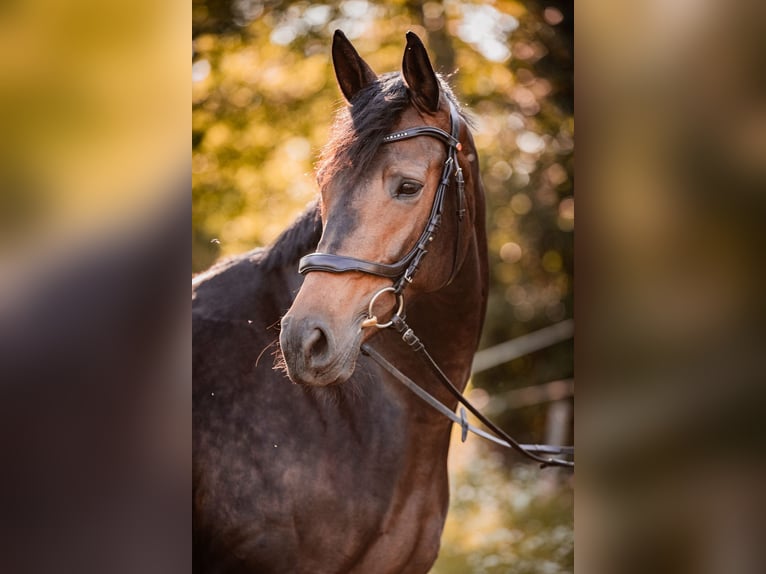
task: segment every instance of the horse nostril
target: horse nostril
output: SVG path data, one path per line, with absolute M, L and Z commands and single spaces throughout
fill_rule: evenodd
M 287 373 L 293 381 L 313 385 L 324 385 L 332 383 L 338 380 L 338 371 L 344 368 L 345 363 L 339 363 L 337 341 L 333 332 L 327 323 L 320 317 L 313 316 L 305 317 L 285 316 L 282 322 L 282 330 L 280 336 L 280 343 Z
M 325 331 L 319 326 L 313 328 L 304 341 L 304 348 L 309 362 L 315 362 L 324 359 L 328 353 L 329 349 L 329 341 Z

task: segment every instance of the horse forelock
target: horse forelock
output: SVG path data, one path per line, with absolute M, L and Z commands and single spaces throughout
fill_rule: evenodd
M 348 181 L 357 181 L 371 166 L 385 136 L 392 132 L 405 109 L 411 104 L 410 94 L 401 74 L 397 71 L 379 76 L 378 80 L 360 91 L 354 98 L 351 105 L 342 107 L 337 114 L 327 143 L 322 149 L 316 171 L 320 185 L 338 176 L 341 172 Z M 454 95 L 448 84 L 439 76 L 442 92 L 459 108 Z

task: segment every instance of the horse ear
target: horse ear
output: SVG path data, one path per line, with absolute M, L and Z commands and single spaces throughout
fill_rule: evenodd
M 334 34 L 332 49 L 332 56 L 336 77 L 340 88 L 344 96 L 349 103 L 358 92 L 377 80 L 377 76 L 368 65 L 360 56 L 342 31 L 337 29 Z
M 439 107 L 440 87 L 424 45 L 420 39 L 415 33 L 408 31 L 406 35 L 407 41 L 402 64 L 402 72 L 406 83 L 410 89 L 415 105 L 427 112 L 435 113 Z

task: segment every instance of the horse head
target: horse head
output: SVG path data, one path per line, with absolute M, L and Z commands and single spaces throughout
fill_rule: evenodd
M 468 251 L 470 228 L 476 215 L 473 187 L 478 179 L 473 142 L 450 89 L 435 73 L 422 41 L 409 31 L 401 71 L 377 76 L 340 31 L 336 31 L 331 49 L 336 78 L 348 105 L 337 117 L 317 170 L 323 231 L 315 253 L 305 257 L 300 266 L 306 277 L 289 311 L 282 317 L 280 343 L 290 379 L 301 384 L 324 386 L 345 382 L 353 373 L 360 348 L 397 309 L 406 295 L 408 304 L 447 285 L 453 279 Z

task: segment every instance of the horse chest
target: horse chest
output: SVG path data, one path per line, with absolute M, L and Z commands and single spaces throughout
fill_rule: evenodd
M 215 524 L 215 531 L 206 535 L 217 540 L 218 565 L 231 559 L 237 568 L 219 571 L 391 574 L 395 573 L 426 573 L 435 559 L 446 511 L 447 495 L 446 469 L 437 449 L 417 448 L 423 438 L 414 436 L 402 413 L 395 408 L 360 413 L 363 420 L 378 414 L 379 422 L 374 426 L 336 413 L 330 415 L 312 400 L 304 400 L 295 387 L 287 386 L 292 413 L 298 413 L 303 424 L 286 428 L 274 414 L 274 402 L 261 412 L 265 402 L 239 400 L 226 409 L 226 420 L 241 419 L 239 409 L 247 403 L 248 420 L 256 422 L 245 427 L 221 423 L 216 429 L 216 441 L 222 448 L 205 449 L 215 457 L 202 465 L 211 474 L 197 477 L 201 503 L 194 512 L 201 523 Z
M 314 445 L 317 464 L 303 464 L 282 477 L 281 486 L 291 493 L 300 492 L 291 508 L 292 522 L 290 529 L 291 543 L 301 548 L 300 558 L 290 570 L 295 572 L 360 573 L 369 574 L 426 573 L 436 558 L 447 507 L 448 493 L 446 470 L 437 449 L 424 450 L 417 447 L 418 441 L 404 425 L 386 430 L 386 422 L 380 422 L 379 432 L 368 436 L 360 442 L 353 441 L 342 448 L 332 448 L 324 452 L 318 443 Z M 330 433 L 325 444 L 335 444 Z
M 447 492 L 446 479 L 429 485 L 416 483 L 411 474 L 374 481 L 361 468 L 355 488 L 345 484 L 343 489 L 309 489 L 292 510 L 292 521 L 277 545 L 298 550 L 292 553 L 295 559 L 288 569 L 292 572 L 347 574 L 378 574 L 427 573 L 436 557 L 446 511 Z M 392 484 L 385 484 L 387 480 L 393 480 Z

